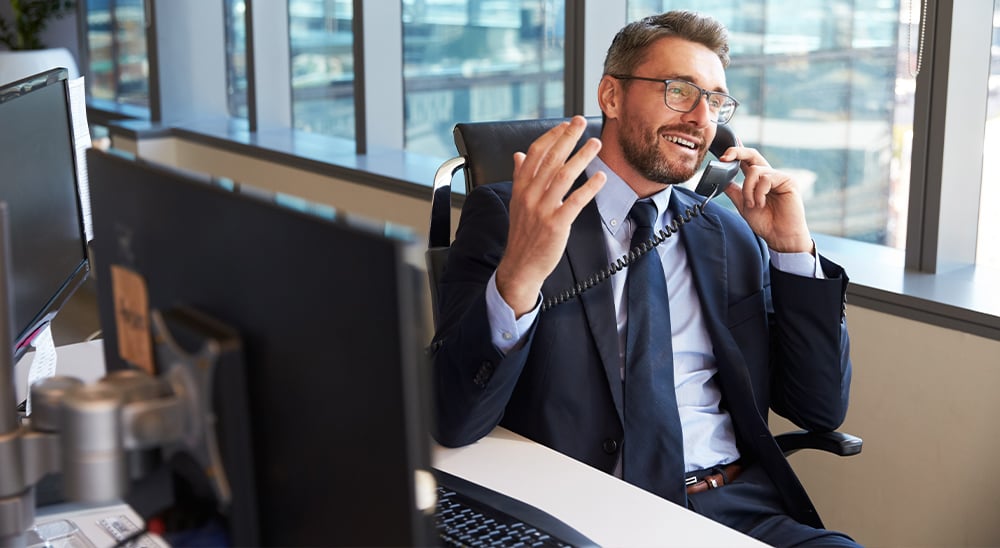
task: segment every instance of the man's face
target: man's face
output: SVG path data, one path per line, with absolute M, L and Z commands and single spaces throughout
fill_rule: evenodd
M 669 109 L 664 102 L 664 83 L 639 80 L 622 80 L 624 100 L 619 115 L 619 144 L 628 163 L 645 178 L 654 182 L 668 184 L 683 182 L 693 177 L 702 162 L 715 135 L 716 129 L 703 96 L 692 112 L 682 113 Z M 727 92 L 724 69 L 718 56 L 705 46 L 676 37 L 659 39 L 649 47 L 644 59 L 630 75 L 649 78 L 686 80 L 706 90 Z

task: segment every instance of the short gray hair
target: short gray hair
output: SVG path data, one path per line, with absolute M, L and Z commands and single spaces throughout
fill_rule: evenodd
M 617 33 L 608 50 L 604 65 L 604 74 L 613 75 L 629 75 L 642 61 L 648 46 L 662 37 L 676 36 L 705 46 L 716 54 L 720 59 L 724 68 L 730 63 L 727 28 L 716 19 L 690 11 L 678 10 L 647 17 L 628 24 Z

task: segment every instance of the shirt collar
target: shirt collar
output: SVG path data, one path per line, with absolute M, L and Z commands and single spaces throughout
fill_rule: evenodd
M 605 229 L 612 235 L 617 237 L 625 222 L 632 206 L 639 198 L 629 185 L 617 174 L 608 167 L 599 157 L 595 157 L 587 167 L 585 171 L 588 177 L 592 176 L 599 171 L 603 171 L 607 177 L 607 181 L 603 188 L 596 194 L 595 200 Z M 673 186 L 669 185 L 663 190 L 650 197 L 657 209 L 657 220 L 661 219 L 668 206 Z

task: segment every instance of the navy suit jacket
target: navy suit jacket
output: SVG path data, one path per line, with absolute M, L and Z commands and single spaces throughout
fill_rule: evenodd
M 578 297 L 539 314 L 521 346 L 505 355 L 492 345 L 484 291 L 504 251 L 509 223 L 510 182 L 479 187 L 468 195 L 444 274 L 439 281 L 439 324 L 435 339 L 436 439 L 444 446 L 460 446 L 476 441 L 500 425 L 608 473 L 613 472 L 623 440 L 622 391 L 615 314 L 610 283 L 598 284 Z M 771 435 L 767 423 L 769 408 L 809 431 L 832 431 L 840 426 L 846 413 L 851 372 L 844 307 L 847 278 L 841 268 L 821 257 L 821 265 L 828 279 L 810 279 L 771 269 L 767 249 L 738 214 L 711 202 L 702 214 L 680 228 L 682 238 L 716 358 L 723 407 L 731 414 L 742 458 L 762 464 L 780 492 L 790 515 L 802 523 L 822 527 L 815 509 Z M 557 295 L 609 265 L 597 206 L 592 200 L 574 222 L 565 253 L 542 287 L 543 298 Z M 670 207 L 676 215 L 703 200 L 685 188 L 674 187 Z

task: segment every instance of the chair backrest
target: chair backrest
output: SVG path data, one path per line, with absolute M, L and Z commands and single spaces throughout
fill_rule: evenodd
M 531 143 L 548 130 L 568 118 L 548 118 L 543 119 L 458 123 L 454 129 L 454 139 L 459 156 L 448 160 L 440 166 L 434 177 L 428 249 L 425 255 L 430 285 L 431 301 L 435 324 L 438 318 L 438 282 L 444 271 L 451 237 L 451 188 L 454 176 L 460 170 L 465 173 L 466 193 L 481 185 L 511 180 L 513 171 L 513 156 L 516 151 L 526 152 Z M 602 123 L 600 117 L 587 117 L 588 126 L 578 144 L 582 145 L 589 137 L 600 137 Z
M 526 152 L 531 143 L 551 128 L 569 118 L 551 118 L 545 119 L 465 123 L 456 124 L 454 131 L 454 140 L 459 154 L 466 159 L 464 169 L 467 193 L 479 185 L 511 180 L 513 169 L 513 154 L 518 151 Z M 582 145 L 587 138 L 600 136 L 602 124 L 600 117 L 589 117 L 588 126 L 579 144 Z

